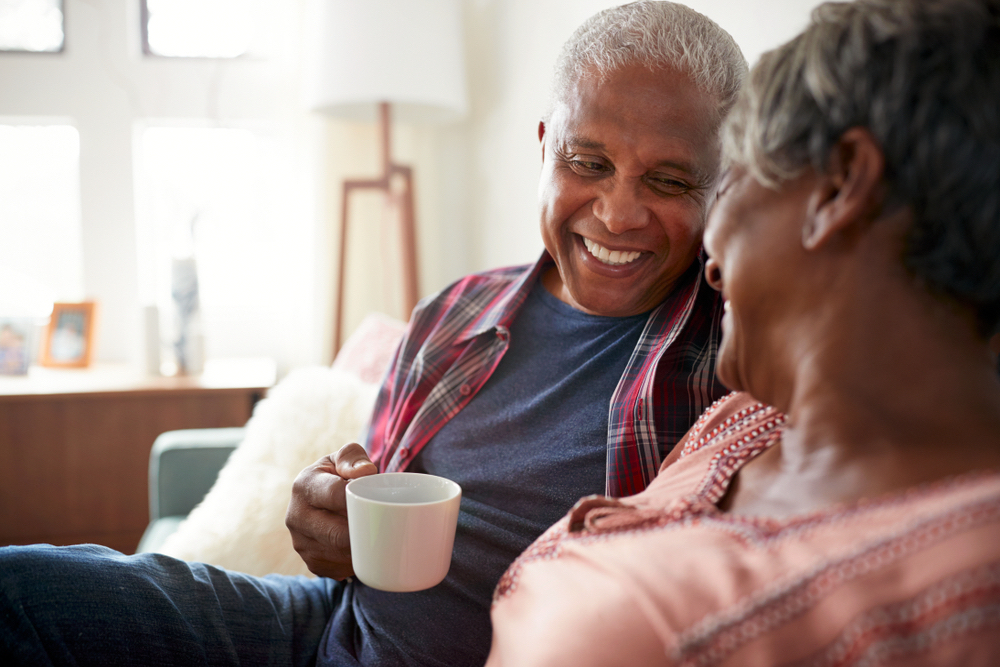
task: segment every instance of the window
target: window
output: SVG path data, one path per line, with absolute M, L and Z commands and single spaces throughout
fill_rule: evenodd
M 45 52 L 61 52 L 64 44 L 63 5 L 62 0 L 0 0 L 0 51 Z
M 80 300 L 83 296 L 83 262 L 79 186 L 79 136 L 75 127 L 63 124 L 43 125 L 0 124 L 0 218 L 3 238 L 0 244 L 0 307 L 9 314 L 47 316 L 53 300 Z
M 178 57 L 234 58 L 247 52 L 256 35 L 258 24 L 259 9 L 255 0 L 142 0 L 142 28 L 144 53 L 151 55 Z

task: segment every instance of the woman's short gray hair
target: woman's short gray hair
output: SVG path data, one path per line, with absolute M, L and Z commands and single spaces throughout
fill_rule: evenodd
M 603 77 L 626 66 L 639 64 L 652 69 L 675 69 L 688 74 L 698 88 L 719 100 L 719 119 L 724 116 L 734 101 L 748 71 L 747 63 L 734 39 L 712 20 L 686 6 L 672 2 L 643 0 L 601 11 L 582 24 L 564 45 L 557 61 L 549 106 L 544 118 L 549 118 L 556 104 L 565 100 L 577 81 L 588 74 Z
M 889 206 L 906 205 L 915 217 L 907 239 L 905 265 L 932 290 L 949 295 L 975 308 L 983 334 L 996 330 L 1000 317 L 1000 0 L 858 0 L 852 3 L 826 3 L 813 10 L 811 25 L 795 39 L 760 58 L 722 130 L 724 161 L 744 165 L 759 182 L 772 187 L 811 168 L 824 173 L 834 144 L 851 127 L 866 127 L 879 143 L 885 156 Z

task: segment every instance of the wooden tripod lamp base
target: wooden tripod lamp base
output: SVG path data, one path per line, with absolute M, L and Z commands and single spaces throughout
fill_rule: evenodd
M 379 122 L 380 126 L 383 170 L 381 176 L 373 179 L 351 179 L 343 181 L 342 190 L 339 259 L 335 306 L 333 356 L 335 357 L 343 342 L 343 306 L 345 294 L 345 270 L 351 193 L 360 190 L 378 190 L 385 193 L 387 205 L 399 210 L 399 229 L 402 255 L 401 260 L 402 270 L 404 307 L 408 316 L 418 301 L 417 262 L 412 168 L 394 163 L 391 157 L 391 123 L 389 102 L 381 102 L 379 106 Z

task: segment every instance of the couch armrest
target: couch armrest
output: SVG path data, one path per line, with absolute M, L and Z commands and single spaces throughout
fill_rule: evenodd
M 212 428 L 169 431 L 162 434 L 155 441 L 151 451 L 149 467 L 149 506 L 151 523 L 165 517 L 186 516 L 205 496 L 232 452 L 244 437 L 244 428 Z

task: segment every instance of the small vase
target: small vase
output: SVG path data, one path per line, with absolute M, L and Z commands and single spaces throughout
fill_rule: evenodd
M 204 342 L 200 312 L 200 304 L 196 260 L 192 257 L 174 259 L 172 263 L 171 293 L 174 307 L 175 331 L 173 345 L 178 375 L 202 373 L 204 365 Z

